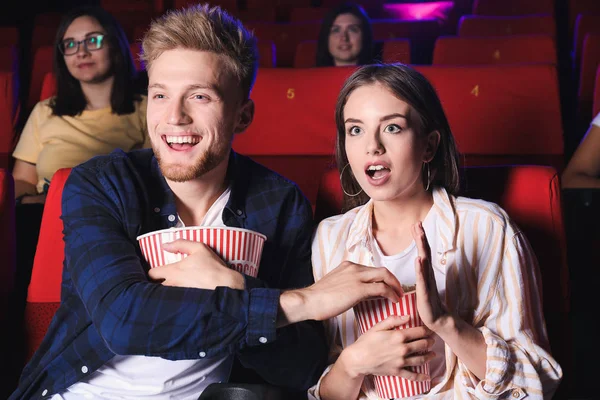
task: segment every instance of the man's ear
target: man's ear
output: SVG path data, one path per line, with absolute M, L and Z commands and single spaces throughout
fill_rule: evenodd
M 427 137 L 426 145 L 424 155 L 424 162 L 430 162 L 434 157 L 438 149 L 440 141 L 440 132 L 436 130 L 429 133 Z
M 239 114 L 238 122 L 234 130 L 234 134 L 239 134 L 245 131 L 252 122 L 253 120 L 255 107 L 252 99 L 248 98 L 249 99 L 245 100 L 241 107 Z

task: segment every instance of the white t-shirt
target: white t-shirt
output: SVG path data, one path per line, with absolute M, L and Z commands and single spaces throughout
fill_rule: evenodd
M 598 127 L 600 127 L 600 113 L 593 119 L 592 124 L 593 125 L 594 125 Z
M 415 266 L 415 261 L 418 255 L 418 251 L 414 239 L 409 246 L 400 253 L 388 256 L 384 255 L 376 240 L 373 240 L 374 246 L 373 256 L 375 265 L 379 265 L 384 266 L 388 269 L 397 277 L 401 284 L 409 286 L 415 285 L 416 281 Z M 436 354 L 435 358 L 430 361 L 430 375 L 432 380 L 431 387 L 433 387 L 442 380 L 446 371 L 445 358 L 445 344 L 441 338 L 437 335 L 433 334 L 435 342 L 431 350 Z M 425 233 L 431 249 L 436 249 L 436 213 L 429 212 L 426 217 L 422 222 Z M 446 279 L 445 272 L 435 267 L 434 272 L 438 292 L 442 301 L 445 297 L 445 289 Z M 404 400 L 422 398 L 425 396 L 413 396 Z
M 170 361 L 159 357 L 115 355 L 111 360 L 94 372 L 86 379 L 72 385 L 62 393 L 53 396 L 51 400 L 100 399 L 115 399 L 128 400 L 142 398 L 152 400 L 165 400 L 169 399 L 186 400 L 196 400 L 202 392 L 209 384 L 229 380 L 233 360 L 233 356 L 226 356 L 202 359 Z M 202 222 L 201 226 L 225 226 L 222 219 L 222 213 L 230 196 L 231 190 L 229 186 L 226 191 L 213 203 Z M 178 218 L 177 228 L 186 226 Z

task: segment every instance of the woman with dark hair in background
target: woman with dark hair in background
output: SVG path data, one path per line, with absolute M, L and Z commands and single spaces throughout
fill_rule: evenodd
M 324 18 L 322 23 L 317 46 L 316 67 L 335 66 L 362 65 L 373 63 L 373 34 L 369 18 L 364 10 L 358 5 L 351 3 L 343 3 L 330 11 Z
M 75 9 L 64 17 L 57 32 L 54 49 L 54 67 L 57 83 L 56 96 L 38 103 L 33 110 L 24 128 L 13 155 L 16 160 L 13 172 L 15 183 L 15 194 L 20 203 L 43 203 L 48 185 L 53 175 L 58 169 L 73 167 L 97 155 L 109 153 L 115 149 L 120 148 L 126 151 L 143 147 L 146 142 L 145 97 L 135 93 L 136 71 L 128 42 L 120 24 L 107 12 L 97 6 Z
M 315 281 L 340 279 L 341 273 L 356 264 L 374 268 L 388 268 L 403 286 L 416 287 L 416 308 L 424 325 L 397 330 L 410 322 L 407 317 L 389 316 L 361 335 L 357 331 L 357 320 L 352 309 L 326 322 L 330 345 L 330 364 L 317 385 L 309 391 L 311 399 L 378 399 L 371 376 L 399 376 L 411 381 L 430 381 L 431 390 L 415 398 L 534 398 L 551 398 L 562 377 L 562 370 L 550 353 L 543 315 L 537 262 L 525 236 L 497 204 L 457 196 L 459 186 L 458 153 L 449 124 L 435 90 L 423 75 L 407 65 L 367 65 L 356 71 L 344 84 L 336 105 L 337 142 L 336 153 L 346 213 L 326 219 L 319 224 L 313 243 L 312 258 Z M 429 374 L 410 370 L 429 362 Z
M 54 70 L 57 82 L 56 96 L 38 103 L 33 110 L 22 132 L 13 155 L 16 160 L 13 172 L 17 202 L 16 215 L 17 267 L 15 279 L 15 288 L 10 300 L 11 307 L 10 326 L 21 327 L 27 289 L 30 280 L 45 199 L 50 181 L 57 169 L 73 167 L 97 155 L 106 154 L 118 148 L 126 151 L 149 146 L 146 130 L 146 97 L 138 94 L 134 90 L 136 71 L 128 42 L 122 28 L 112 16 L 101 8 L 78 8 L 65 15 L 58 29 L 54 46 Z M 10 331 L 11 350 L 18 366 L 22 337 L 19 328 Z

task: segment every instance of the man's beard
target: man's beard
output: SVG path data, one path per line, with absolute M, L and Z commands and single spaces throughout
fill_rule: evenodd
M 167 164 L 161 159 L 160 152 L 153 146 L 155 156 L 157 159 L 160 168 L 165 178 L 174 182 L 186 182 L 200 177 L 217 167 L 225 158 L 227 156 L 228 150 L 226 146 L 220 146 L 215 149 L 209 149 L 196 160 L 193 165 L 189 166 L 178 164 Z

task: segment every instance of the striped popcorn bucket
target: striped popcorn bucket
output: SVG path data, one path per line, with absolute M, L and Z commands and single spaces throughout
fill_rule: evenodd
M 171 253 L 163 250 L 161 245 L 180 239 L 201 242 L 207 245 L 214 251 L 233 269 L 239 272 L 253 277 L 257 276 L 264 244 L 267 236 L 256 232 L 239 228 L 217 227 L 186 227 L 184 228 L 173 228 L 152 232 L 139 236 L 137 239 L 145 259 L 152 268 L 180 261 L 188 255 L 180 253 Z
M 394 303 L 384 298 L 371 299 L 358 303 L 354 308 L 354 312 L 362 335 L 379 322 L 391 315 L 408 315 L 411 317 L 408 323 L 398 328 L 401 329 L 423 326 L 423 323 L 418 315 L 416 299 L 416 292 L 405 293 L 398 303 Z M 431 386 L 431 381 L 419 382 L 412 381 L 395 376 L 373 376 L 377 393 L 380 398 L 388 399 L 409 397 L 421 394 L 430 390 Z M 413 371 L 429 375 L 429 362 L 417 367 L 409 367 Z

